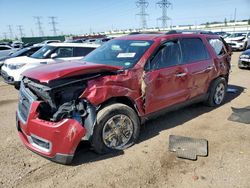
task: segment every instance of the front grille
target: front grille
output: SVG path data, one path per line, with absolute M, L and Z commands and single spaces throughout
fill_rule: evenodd
M 20 89 L 19 93 L 19 97 L 18 110 L 18 114 L 20 118 L 23 122 L 24 124 L 27 121 L 31 105 L 34 100 L 31 95 L 30 95 L 28 91 L 23 85 L 22 83 Z

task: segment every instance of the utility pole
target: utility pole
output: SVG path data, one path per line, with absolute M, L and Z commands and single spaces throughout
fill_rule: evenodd
M 21 25 L 17 25 L 18 31 L 19 29 L 20 38 L 24 37 L 23 28 L 23 26 Z
M 59 24 L 55 21 L 57 17 L 53 16 L 49 17 L 50 20 L 51 18 L 51 22 L 48 23 L 52 25 L 52 30 L 50 31 L 53 31 L 54 36 L 57 36 L 57 33 L 58 29 L 56 28 L 56 24 Z
M 31 31 L 31 36 L 34 37 L 34 33 L 32 28 Z
M 166 28 L 167 26 L 167 21 L 171 19 L 167 16 L 167 9 L 173 4 L 171 3 L 167 0 L 160 0 L 162 1 L 158 1 L 156 4 L 162 9 L 162 16 L 158 18 L 157 19 L 157 20 L 161 20 L 162 22 L 162 28 Z
M 141 21 L 141 25 L 143 29 L 147 28 L 147 23 L 146 16 L 148 16 L 148 14 L 146 12 L 146 8 L 147 8 L 149 4 L 147 0 L 138 0 L 137 2 L 136 0 L 136 5 L 139 9 L 140 7 L 140 12 L 137 14 L 136 15 L 140 16 Z
M 10 39 L 11 39 L 15 38 L 13 36 L 12 26 L 10 25 L 8 25 L 9 33 Z
M 38 25 L 39 36 L 44 36 L 44 33 L 42 28 L 41 17 L 39 16 L 34 16 L 34 18 L 36 21 L 37 27 Z

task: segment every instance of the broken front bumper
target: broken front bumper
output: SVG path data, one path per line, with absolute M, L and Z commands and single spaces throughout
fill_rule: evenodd
M 56 162 L 64 164 L 69 164 L 74 156 L 74 153 L 79 143 L 84 136 L 86 131 L 82 125 L 77 121 L 73 119 L 64 119 L 58 122 L 52 122 L 39 119 L 38 116 L 37 109 L 40 103 L 37 101 L 32 101 L 27 111 L 28 115 L 24 119 L 22 109 L 19 105 L 17 112 L 17 127 L 20 138 L 27 148 L 33 151 L 38 154 Z M 21 97 L 19 100 L 19 104 L 25 104 L 25 101 L 20 101 L 24 99 Z

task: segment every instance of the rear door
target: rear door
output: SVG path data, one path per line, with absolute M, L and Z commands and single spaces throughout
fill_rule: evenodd
M 187 87 L 189 91 L 190 95 L 189 98 L 191 99 L 192 98 L 206 93 L 208 87 L 215 67 L 207 49 L 202 39 L 197 37 L 195 38 L 190 38 L 186 37 L 188 38 L 182 38 L 180 41 L 183 58 L 182 57 L 182 62 L 183 68 L 187 70 L 188 74 L 187 81 Z
M 147 114 L 158 111 L 165 108 L 184 101 L 186 100 L 188 96 L 187 85 L 187 81 L 186 77 L 187 75 L 186 71 L 182 68 L 181 61 L 182 57 L 180 47 L 179 40 L 174 40 L 172 41 L 168 41 L 162 45 L 160 47 L 152 59 L 148 63 L 150 66 L 149 70 L 145 73 L 144 81 L 146 86 L 145 93 L 145 110 Z

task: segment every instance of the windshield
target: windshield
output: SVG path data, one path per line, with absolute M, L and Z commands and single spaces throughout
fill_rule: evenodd
M 84 60 L 92 63 L 103 64 L 117 66 L 121 66 L 125 68 L 128 68 L 133 67 L 145 52 L 151 45 L 154 42 L 152 41 L 130 40 L 111 40 L 95 50 L 89 54 L 84 58 Z
M 47 45 L 43 47 L 29 57 L 40 59 L 43 59 L 47 57 L 47 55 L 53 51 L 56 47 L 51 46 Z
M 234 33 L 229 36 L 231 38 L 235 37 L 239 37 L 246 36 L 246 33 Z
M 10 55 L 11 57 L 15 57 L 20 56 L 30 49 L 31 48 L 24 48 L 15 52 Z

